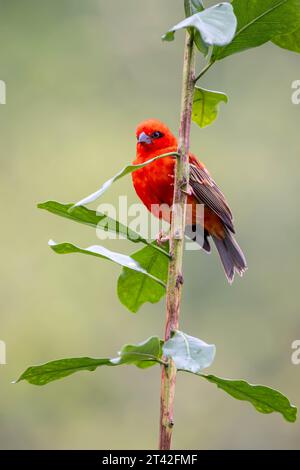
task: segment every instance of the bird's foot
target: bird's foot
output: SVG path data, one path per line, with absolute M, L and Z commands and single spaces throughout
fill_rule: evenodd
M 162 230 L 157 234 L 156 239 L 156 241 L 158 246 L 161 246 L 168 241 L 169 241 L 169 235 L 168 235 L 163 231 Z

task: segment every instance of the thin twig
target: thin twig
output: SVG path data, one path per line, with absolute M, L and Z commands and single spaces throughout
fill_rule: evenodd
M 195 83 L 209 70 L 214 63 L 214 61 L 210 61 L 202 70 L 196 78 L 195 77 L 194 83 Z

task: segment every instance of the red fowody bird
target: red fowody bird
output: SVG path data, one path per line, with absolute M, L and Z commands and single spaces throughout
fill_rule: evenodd
M 224 196 L 203 164 L 194 155 L 189 153 L 190 172 L 189 185 L 190 191 L 186 202 L 192 205 L 190 220 L 187 218 L 187 228 L 193 227 L 194 234 L 196 225 L 201 223 L 204 234 L 202 247 L 208 254 L 211 250 L 209 236 L 214 241 L 224 268 L 229 283 L 233 282 L 235 272 L 242 276 L 247 268 L 245 257 L 234 236 L 233 216 Z M 148 209 L 153 214 L 170 222 L 170 213 L 158 212 L 152 208 L 163 204 L 171 207 L 173 202 L 175 161 L 172 156 L 159 159 L 132 173 L 133 184 L 137 194 Z M 137 140 L 137 150 L 134 164 L 139 164 L 165 153 L 177 152 L 178 148 L 177 140 L 165 124 L 155 119 L 151 119 L 142 122 L 137 128 L 136 132 Z M 204 204 L 204 217 L 200 220 L 196 218 L 197 214 L 196 209 L 197 204 Z

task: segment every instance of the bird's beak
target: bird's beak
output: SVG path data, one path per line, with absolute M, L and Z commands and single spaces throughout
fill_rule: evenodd
M 149 135 L 148 135 L 144 132 L 142 132 L 138 137 L 138 143 L 142 143 L 151 144 L 152 142 L 152 140 Z

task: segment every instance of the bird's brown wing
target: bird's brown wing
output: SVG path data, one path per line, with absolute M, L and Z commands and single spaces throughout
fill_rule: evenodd
M 233 223 L 233 217 L 230 209 L 223 194 L 205 168 L 202 168 L 191 163 L 190 166 L 190 174 L 189 183 L 193 193 L 199 203 L 203 204 L 210 208 L 214 213 L 218 215 L 227 228 L 233 233 L 235 233 Z

